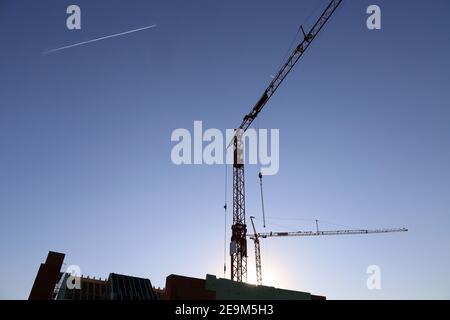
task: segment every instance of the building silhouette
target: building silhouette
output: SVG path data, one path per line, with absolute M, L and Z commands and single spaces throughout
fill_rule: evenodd
M 205 279 L 201 279 L 172 274 L 167 277 L 165 288 L 154 288 L 149 279 L 142 278 L 114 273 L 110 273 L 107 279 L 84 276 L 76 276 L 62 270 L 65 254 L 50 251 L 45 262 L 40 266 L 30 293 L 29 300 L 151 300 L 322 300 L 327 298 L 306 292 L 287 290 L 265 286 L 260 286 L 218 278 L 212 275 L 207 275 Z

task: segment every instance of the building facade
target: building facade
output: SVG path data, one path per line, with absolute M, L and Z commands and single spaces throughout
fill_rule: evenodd
M 205 279 L 194 278 L 170 274 L 166 279 L 166 288 L 154 288 L 149 279 L 130 276 L 114 273 L 110 273 L 107 279 L 87 277 L 77 277 L 61 270 L 65 255 L 61 253 L 49 252 L 46 262 L 41 264 L 28 300 L 48 300 L 52 299 L 61 300 L 192 300 L 320 300 L 327 298 L 305 292 L 288 290 L 265 286 L 260 286 L 218 278 L 212 275 L 207 275 Z
M 53 299 L 58 300 L 157 300 L 158 296 L 155 292 L 149 279 L 130 276 L 114 273 L 110 273 L 107 279 L 98 278 L 86 276 L 75 276 L 61 270 L 65 254 L 54 252 L 49 252 L 46 262 L 40 265 L 39 269 L 28 300 L 49 300 Z M 161 298 L 161 289 L 158 294 Z

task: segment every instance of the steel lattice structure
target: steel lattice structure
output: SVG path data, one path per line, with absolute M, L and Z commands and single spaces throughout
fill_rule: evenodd
M 254 232 L 253 234 L 249 234 L 248 237 L 254 241 L 255 253 L 256 274 L 257 278 L 257 284 L 262 286 L 262 279 L 260 245 L 260 238 L 281 237 L 294 237 L 317 236 L 349 235 L 358 235 L 373 234 L 382 233 L 401 232 L 405 232 L 409 230 L 406 228 L 395 228 L 373 229 L 355 229 L 333 230 L 328 230 L 320 231 L 316 220 L 317 227 L 317 231 L 307 231 L 285 232 L 273 232 L 257 233 L 253 220 L 254 217 L 250 217 L 252 224 Z
M 233 219 L 231 243 L 230 247 L 231 263 L 231 279 L 240 282 L 247 281 L 247 230 L 245 222 L 245 191 L 244 170 L 243 157 L 242 130 L 237 130 L 234 142 L 234 153 L 233 176 Z
M 233 139 L 234 151 L 233 178 L 233 220 L 231 242 L 230 246 L 231 264 L 231 279 L 239 282 L 246 281 L 247 277 L 247 239 L 246 235 L 247 229 L 245 219 L 245 195 L 244 172 L 244 164 L 242 160 L 242 133 L 246 131 L 271 97 L 275 92 L 298 61 L 302 56 L 340 4 L 343 0 L 332 0 L 315 23 L 307 33 L 301 28 L 304 38 L 297 46 L 286 62 L 281 68 L 250 112 L 243 119 Z

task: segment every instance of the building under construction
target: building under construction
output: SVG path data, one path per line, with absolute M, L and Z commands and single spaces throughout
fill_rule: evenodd
M 232 183 L 233 190 L 231 239 L 229 248 L 230 262 L 230 279 L 218 279 L 214 276 L 207 275 L 205 279 L 197 279 L 175 275 L 169 275 L 166 280 L 166 285 L 164 289 L 157 289 L 152 286 L 150 280 L 111 273 L 107 279 L 97 279 L 86 277 L 79 277 L 80 288 L 71 289 L 67 285 L 73 276 L 61 271 L 64 254 L 50 252 L 46 262 L 41 266 L 30 294 L 30 299 L 109 300 L 202 299 L 295 299 L 303 300 L 320 299 L 326 298 L 303 292 L 284 290 L 262 285 L 262 268 L 260 248 L 260 240 L 275 237 L 293 237 L 367 234 L 408 231 L 406 228 L 374 229 L 320 230 L 316 219 L 316 231 L 278 232 L 257 232 L 252 215 L 251 219 L 253 234 L 247 233 L 245 198 L 244 152 L 243 135 L 264 108 L 297 63 L 302 57 L 341 4 L 343 0 L 331 0 L 311 28 L 306 32 L 302 25 L 299 29 L 303 33 L 303 38 L 296 46 L 282 66 L 274 76 L 272 80 L 254 106 L 242 119 L 229 145 L 233 147 L 234 153 Z M 254 240 L 257 286 L 247 284 L 247 263 L 248 253 L 247 239 Z M 266 227 L 264 208 L 262 174 L 259 173 L 261 192 L 263 226 Z M 225 217 L 227 217 L 227 197 L 225 196 Z M 225 260 L 224 265 L 225 274 L 227 265 Z
M 80 287 L 73 287 L 69 285 L 72 280 L 72 275 L 62 270 L 65 253 L 49 252 L 45 263 L 41 264 L 28 300 L 322 300 L 326 298 L 305 292 L 280 289 L 266 286 L 259 286 L 232 281 L 228 279 L 219 279 L 212 275 L 207 275 L 205 279 L 201 279 L 177 275 L 168 275 L 165 288 L 154 288 L 149 279 L 140 278 L 112 273 L 105 279 L 83 276 L 78 277 Z

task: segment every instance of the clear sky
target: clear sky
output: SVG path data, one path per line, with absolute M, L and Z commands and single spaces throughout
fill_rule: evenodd
M 320 1 L 163 0 L 159 1 L 1 0 L 0 13 L 0 298 L 27 299 L 38 268 L 49 250 L 65 252 L 67 263 L 79 265 L 83 274 L 102 278 L 113 272 L 150 278 L 155 286 L 164 286 L 166 276 L 173 273 L 204 278 L 207 273 L 223 276 L 224 220 L 224 166 L 175 166 L 170 159 L 172 130 L 180 127 L 192 130 L 194 120 L 202 120 L 205 128 L 235 128 L 258 99 L 285 56 L 300 24 L 310 25 L 321 12 L 314 10 Z M 322 220 L 322 229 L 354 228 L 409 227 L 409 233 L 337 237 L 266 239 L 262 243 L 263 282 L 270 285 L 325 295 L 331 299 L 450 298 L 450 169 L 450 40 L 450 3 L 445 0 L 421 1 L 345 1 L 261 114 L 260 127 L 280 129 L 280 172 L 264 179 L 266 211 L 271 220 L 267 231 L 313 230 L 315 218 Z M 257 166 L 246 167 L 247 215 L 258 216 L 257 227 L 262 230 Z M 156 28 L 44 55 L 47 50 L 157 23 Z M 66 28 L 66 7 L 76 2 L 82 9 L 82 30 L 70 31 Z M 366 28 L 366 7 L 377 3 L 382 9 L 382 30 L 372 32 Z M 381 290 L 366 289 L 366 267 L 377 264 L 381 269 Z M 249 243 L 249 279 L 255 282 L 253 243 Z

